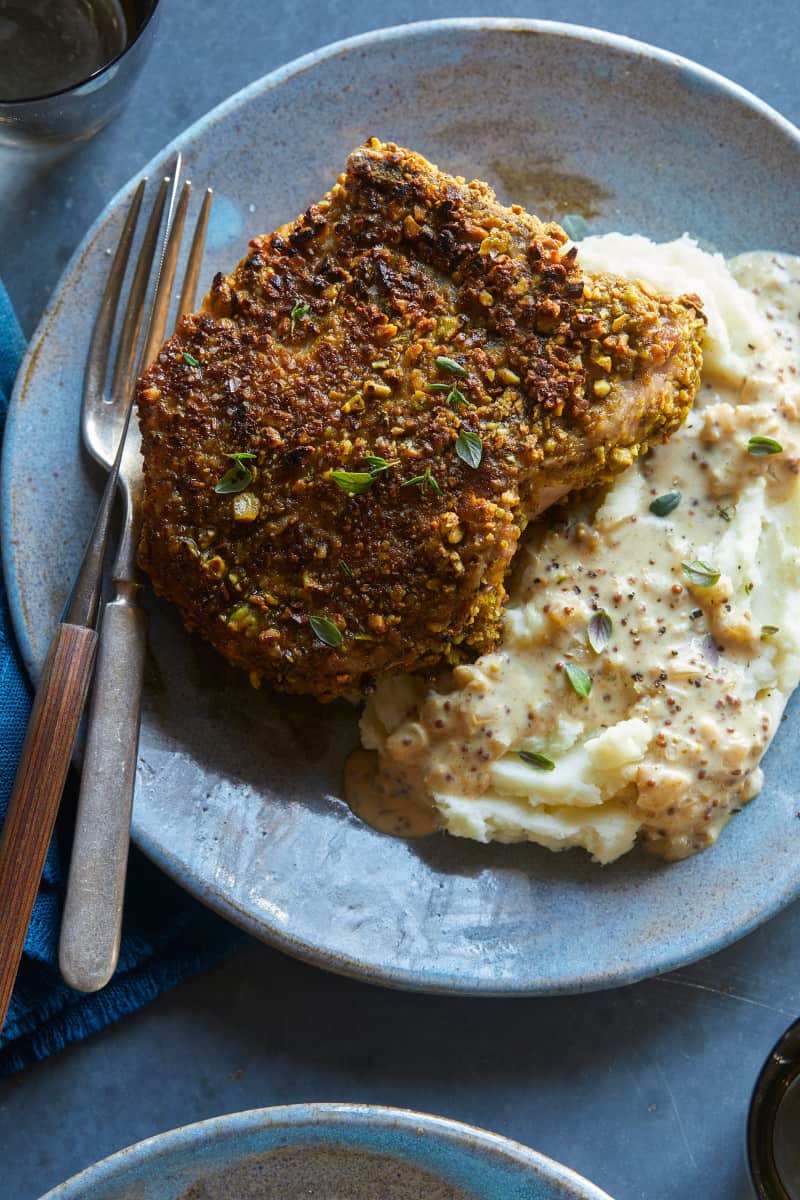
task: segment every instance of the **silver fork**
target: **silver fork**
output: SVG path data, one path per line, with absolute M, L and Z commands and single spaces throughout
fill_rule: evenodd
M 112 577 L 114 597 L 103 610 L 68 884 L 60 936 L 59 963 L 62 975 L 71 986 L 85 992 L 96 991 L 108 982 L 118 961 L 141 713 L 141 692 L 146 641 L 146 616 L 140 605 L 142 582 L 136 562 L 143 482 L 139 435 L 134 417 L 126 434 L 119 478 L 124 504 L 124 523 Z M 164 338 L 181 240 L 192 186 L 185 183 L 169 226 L 151 319 L 134 372 L 142 298 L 146 290 L 150 266 L 141 255 L 133 278 L 130 301 L 122 326 L 112 384 L 106 392 L 111 328 L 101 311 L 87 366 L 81 422 L 84 445 L 104 468 L 111 469 L 137 375 L 153 360 Z M 193 308 L 212 196 L 210 188 L 206 193 L 195 226 L 175 319 Z M 143 247 L 156 237 L 167 192 L 162 185 L 143 239 Z M 173 199 L 180 166 L 179 162 L 173 174 Z

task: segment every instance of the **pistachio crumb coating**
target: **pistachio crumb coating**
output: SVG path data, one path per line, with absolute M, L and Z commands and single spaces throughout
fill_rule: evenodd
M 331 193 L 294 222 L 251 242 L 249 254 L 228 277 L 218 274 L 200 312 L 185 317 L 137 386 L 146 475 L 140 560 L 159 593 L 176 603 L 188 628 L 198 631 L 232 662 L 288 691 L 310 693 L 322 700 L 368 691 L 383 672 L 421 670 L 483 654 L 497 641 L 505 600 L 504 580 L 527 520 L 568 491 L 609 481 L 655 441 L 665 440 L 685 419 L 699 382 L 703 320 L 698 297 L 664 298 L 618 277 L 585 275 L 561 227 L 499 204 L 487 184 L 445 175 L 416 153 L 373 140 L 355 151 Z

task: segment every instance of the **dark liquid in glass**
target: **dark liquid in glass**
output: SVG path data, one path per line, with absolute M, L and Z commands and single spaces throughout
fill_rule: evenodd
M 123 6 L 118 0 L 0 0 L 0 102 L 32 99 L 64 90 L 84 81 L 122 52 L 130 39 L 129 26 Z
M 781 1103 L 776 1120 L 773 1145 L 777 1170 L 784 1187 L 792 1200 L 800 1200 L 800 1073 L 788 1089 Z

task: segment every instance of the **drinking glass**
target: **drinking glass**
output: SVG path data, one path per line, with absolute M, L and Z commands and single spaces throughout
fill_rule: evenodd
M 20 147 L 62 144 L 91 137 L 120 110 L 150 48 L 158 18 L 159 0 L 0 0 L 0 142 Z M 14 85 L 15 77 L 25 81 Z
M 748 1122 L 747 1143 L 750 1172 L 759 1200 L 800 1200 L 800 1019 L 790 1027 L 773 1048 L 761 1071 L 752 1096 Z

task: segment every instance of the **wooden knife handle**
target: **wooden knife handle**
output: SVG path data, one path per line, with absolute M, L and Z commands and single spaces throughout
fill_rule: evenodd
M 0 841 L 0 1030 L 5 1020 L 69 765 L 94 663 L 97 639 L 95 630 L 72 624 L 60 624 L 53 635 L 36 695 Z

